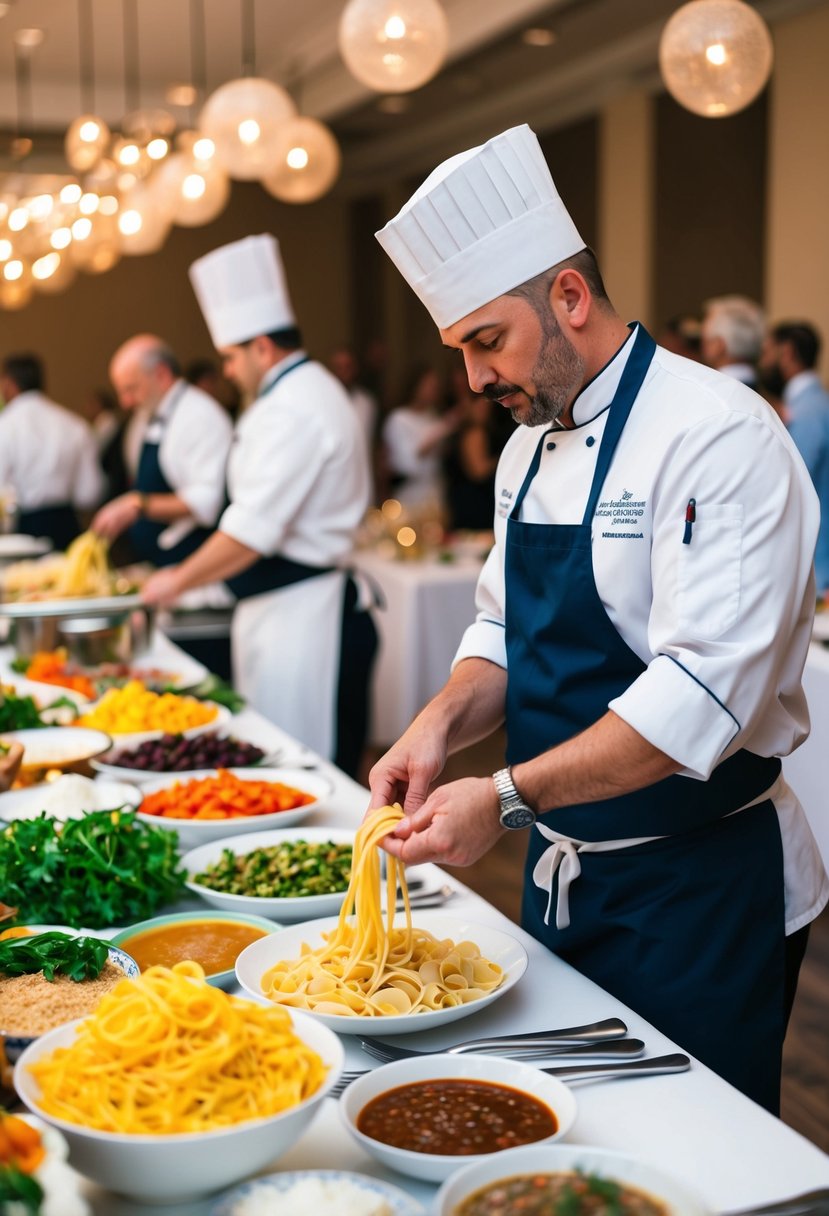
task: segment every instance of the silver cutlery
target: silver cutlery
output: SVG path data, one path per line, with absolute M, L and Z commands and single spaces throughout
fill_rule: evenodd
M 544 1068 L 539 1071 L 569 1082 L 667 1074 L 688 1071 L 690 1067 L 690 1058 L 681 1052 L 642 1060 L 635 1060 L 618 1063 L 571 1065 Z M 339 1097 L 350 1084 L 370 1070 L 343 1072 L 329 1092 L 329 1096 Z
M 577 1044 L 583 1042 L 592 1043 L 621 1038 L 627 1034 L 627 1026 L 621 1019 L 613 1017 L 588 1024 L 536 1032 L 514 1033 L 463 1041 L 450 1047 L 435 1048 L 432 1052 L 415 1050 L 396 1044 L 391 1044 L 370 1036 L 361 1037 L 360 1041 L 365 1051 L 379 1059 L 392 1060 L 422 1054 L 462 1054 L 467 1051 L 478 1054 L 499 1053 L 511 1046 L 534 1051 L 543 1051 L 562 1043 Z
M 422 909 L 441 906 L 457 894 L 457 889 L 448 884 L 444 885 L 437 889 L 422 891 L 417 891 L 408 898 L 411 909 Z M 396 911 L 403 911 L 405 907 L 403 900 L 398 898 L 396 902 Z
M 724 1216 L 829 1216 L 829 1188 L 820 1188 L 813 1191 L 764 1205 L 728 1212 Z
M 480 1052 L 480 1054 L 497 1054 L 502 1057 L 523 1061 L 535 1061 L 549 1056 L 586 1057 L 593 1059 L 629 1059 L 641 1057 L 646 1049 L 642 1039 L 620 1039 L 574 1044 L 565 1042 L 546 1040 L 544 1046 L 528 1047 L 517 1041 L 503 1046 L 496 1052 Z M 442 1054 L 443 1052 L 424 1052 L 411 1049 L 399 1049 L 399 1054 L 392 1055 L 382 1049 L 382 1045 L 368 1045 L 366 1040 L 360 1040 L 366 1053 L 384 1064 L 393 1060 Z M 464 1054 L 450 1050 L 445 1054 Z

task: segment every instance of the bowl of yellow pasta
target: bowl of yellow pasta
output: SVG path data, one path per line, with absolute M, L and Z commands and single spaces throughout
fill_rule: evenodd
M 14 1071 L 14 1087 L 29 1110 L 65 1136 L 74 1168 L 109 1190 L 151 1203 L 186 1203 L 229 1186 L 279 1158 L 303 1133 L 342 1070 L 343 1049 L 336 1035 L 311 1018 L 235 997 L 205 983 L 202 969 L 188 961 L 172 968 L 152 967 L 133 980 L 123 981 L 82 1021 L 70 1022 L 40 1037 L 20 1057 Z M 128 1051 L 131 1068 L 123 1066 Z

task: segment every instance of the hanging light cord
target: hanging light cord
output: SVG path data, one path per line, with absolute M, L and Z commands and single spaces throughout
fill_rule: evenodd
M 127 114 L 139 110 L 140 99 L 139 68 L 138 17 L 136 0 L 123 0 L 124 65 L 125 79 L 125 105 Z
M 16 111 L 16 135 L 18 139 L 28 138 L 32 123 L 31 57 L 28 48 L 15 45 L 14 51 L 15 69 Z
M 256 75 L 255 26 L 255 0 L 241 0 L 242 63 L 242 75 L 246 77 L 252 77 Z
M 195 91 L 194 101 L 190 109 L 190 126 L 196 128 L 198 112 L 204 101 L 206 90 L 206 53 L 204 0 L 190 0 L 191 83 Z
M 81 102 L 82 113 L 95 114 L 94 59 L 94 34 L 91 5 L 91 0 L 78 0 L 78 24 Z

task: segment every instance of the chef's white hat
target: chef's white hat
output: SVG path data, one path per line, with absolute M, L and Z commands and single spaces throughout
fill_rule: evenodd
M 451 157 L 436 168 L 400 211 L 377 235 L 377 239 L 431 314 L 438 327 L 444 329 L 499 296 L 586 247 L 559 196 L 534 132 L 526 124 L 507 130 L 482 145 Z
M 189 275 L 214 345 L 220 349 L 295 325 L 295 317 L 291 305 L 277 239 L 268 233 L 245 238 L 214 250 L 191 264 Z

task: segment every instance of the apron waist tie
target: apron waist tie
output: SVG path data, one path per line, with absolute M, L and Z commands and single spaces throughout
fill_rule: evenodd
M 658 840 L 665 839 L 667 835 L 600 841 L 582 841 L 559 833 L 537 821 L 535 827 L 551 844 L 538 859 L 532 873 L 533 881 L 537 887 L 547 891 L 548 896 L 544 919 L 545 925 L 549 924 L 552 903 L 553 881 L 558 870 L 559 881 L 556 912 L 556 928 L 561 930 L 570 926 L 569 901 L 569 887 L 581 874 L 580 853 L 613 852 Z M 736 809 L 723 818 L 739 813 L 761 803 L 775 798 L 783 784 L 783 779 L 780 775 L 770 788 L 752 801 Z

